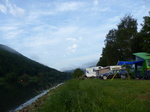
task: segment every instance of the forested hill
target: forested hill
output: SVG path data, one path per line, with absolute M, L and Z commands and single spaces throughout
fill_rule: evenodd
M 49 74 L 60 74 L 62 73 L 54 69 L 48 67 L 32 60 L 24 56 L 18 52 L 14 50 L 13 49 L 1 44 L 0 45 L 0 66 L 1 64 L 0 69 L 0 77 L 5 76 L 10 73 L 16 73 L 20 76 L 24 74 L 27 74 L 31 76 L 35 76 L 39 73 L 44 72 L 52 72 Z
M 67 74 L 68 73 L 61 72 L 57 70 L 41 64 L 30 59 L 24 56 L 18 52 L 4 45 L 0 44 L 0 102 L 0 107 L 3 107 L 6 105 L 7 105 L 7 110 L 9 107 L 7 103 L 9 103 L 8 102 L 13 104 L 15 100 L 16 101 L 19 102 L 19 98 L 24 99 L 36 91 L 44 89 L 53 85 L 56 83 L 59 83 L 71 78 L 71 75 Z M 2 108 L 0 110 L 1 112 L 2 110 Z M 19 93 L 19 97 L 18 95 Z M 11 99 L 11 103 L 10 101 Z
M 47 86 L 47 83 L 51 82 L 52 83 L 56 81 L 62 81 L 68 78 L 68 74 L 66 74 L 55 69 L 50 68 L 46 66 L 32 60 L 24 56 L 11 48 L 7 47 L 8 46 L 2 45 L 0 43 L 0 77 L 1 81 L 0 85 L 6 84 L 6 78 L 9 84 L 12 80 L 13 83 L 17 83 L 23 86 L 25 86 L 29 85 L 34 82 L 35 83 L 40 82 L 37 84 L 42 87 Z M 22 82 L 19 81 L 22 80 Z M 43 80 L 43 84 L 42 82 Z M 12 87 L 12 84 L 11 85 Z

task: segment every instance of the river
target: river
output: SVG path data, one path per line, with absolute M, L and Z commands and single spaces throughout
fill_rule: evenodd
M 17 111 L 22 109 L 27 106 L 32 104 L 34 102 L 40 97 L 46 94 L 51 90 L 56 88 L 65 83 L 61 83 L 49 89 L 42 91 L 43 92 L 38 95 L 34 97 L 22 104 L 13 111 Z

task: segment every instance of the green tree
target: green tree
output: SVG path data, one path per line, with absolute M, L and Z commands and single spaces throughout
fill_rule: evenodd
M 142 24 L 142 28 L 140 32 L 138 33 L 140 33 L 140 37 L 143 38 L 143 41 L 141 42 L 142 48 L 144 51 L 150 53 L 150 13 L 149 11 L 149 16 L 147 16 L 143 17 L 144 21 L 144 24 Z
M 106 62 L 106 58 L 104 56 L 100 57 L 100 58 L 97 64 L 95 65 L 98 66 L 107 66 Z
M 116 65 L 118 60 L 119 60 L 119 56 L 118 52 L 119 48 L 118 47 L 117 42 L 116 38 L 117 40 L 117 36 L 116 33 L 117 35 L 117 30 L 115 29 L 111 29 L 106 36 L 106 38 L 104 42 L 105 42 L 105 48 L 103 48 L 102 55 L 102 56 L 97 64 L 97 66 L 103 66 L 112 65 Z
M 5 74 L 7 75 L 3 78 L 1 78 L 2 83 L 5 88 L 8 89 L 13 89 L 17 88 L 18 83 L 18 79 L 17 74 L 12 72 L 12 73 Z
M 106 62 L 107 65 L 113 65 L 117 63 L 118 59 L 118 50 L 117 52 L 118 48 L 117 41 L 116 42 L 117 37 L 116 33 L 117 35 L 117 30 L 116 29 L 112 29 L 112 31 L 111 29 L 107 35 L 106 34 L 105 45 L 105 50 L 104 54 L 107 61 Z
M 132 40 L 131 45 L 132 53 L 140 52 L 144 52 L 142 44 L 143 41 L 144 43 L 144 39 L 141 33 L 138 33 Z
M 46 82 L 45 79 L 46 79 L 43 73 L 38 73 L 38 80 L 39 78 L 38 83 L 39 88 L 40 87 L 44 87 Z
M 118 24 L 117 37 L 117 43 L 119 50 L 118 52 L 120 57 L 118 57 L 122 60 L 130 60 L 132 57 L 131 43 L 135 36 L 136 36 L 137 32 L 137 20 L 135 19 L 130 15 L 124 15 L 126 16 L 122 18 L 120 23 Z
M 84 71 L 79 68 L 77 68 L 73 73 L 73 78 L 77 78 L 83 75 L 84 73 Z
M 109 30 L 108 34 L 106 36 L 105 43 L 105 47 L 104 47 L 102 52 L 102 56 L 97 64 L 99 66 L 115 65 L 120 60 L 128 60 L 132 59 L 132 48 L 134 44 L 136 44 L 136 41 L 138 37 L 135 39 L 134 39 L 137 33 L 137 20 L 135 19 L 130 15 L 125 15 L 121 20 L 121 22 L 117 25 L 118 27 L 117 29 L 113 29 Z M 135 43 L 133 44 L 132 43 L 132 41 L 133 39 Z

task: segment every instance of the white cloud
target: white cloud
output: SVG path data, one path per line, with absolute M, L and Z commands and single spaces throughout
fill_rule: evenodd
M 66 38 L 66 40 L 74 42 L 77 42 L 83 39 L 82 37 L 78 37 L 80 38 L 75 39 L 77 38 Z
M 7 0 L 6 1 L 6 5 L 8 8 L 10 13 L 15 16 L 23 16 L 25 12 L 25 10 L 19 7 L 14 4 L 12 4 Z
M 7 7 L 2 4 L 0 4 L 0 10 L 1 12 L 6 14 L 7 12 Z
M 104 8 L 99 10 L 102 12 L 109 11 L 113 11 L 108 7 Z
M 19 38 L 19 35 L 24 33 L 24 30 L 19 28 L 19 24 L 12 24 L 14 23 L 11 24 L 7 25 L 9 24 L 5 24 L 5 26 L 0 27 L 0 31 L 2 32 L 1 36 L 2 34 L 3 39 L 14 39 Z
M 73 44 L 73 45 L 68 47 L 67 50 L 70 52 L 75 53 L 76 51 L 77 46 L 78 48 L 77 44 Z
M 18 29 L 14 26 L 11 25 L 7 26 L 0 27 L 0 30 L 5 31 L 15 30 Z
M 79 9 L 79 7 L 83 4 L 80 2 L 65 2 L 67 3 L 62 3 L 58 5 L 57 9 L 60 11 L 70 11 L 71 9 L 71 11 Z
M 58 38 L 50 38 L 45 35 L 46 37 L 43 36 L 39 34 L 34 37 L 29 38 L 25 39 L 24 40 L 24 45 L 27 47 L 34 47 L 32 48 L 36 47 L 34 48 L 39 47 L 43 47 L 55 45 L 59 43 L 60 41 L 60 39 Z
M 18 35 L 19 35 L 24 32 L 22 31 L 24 30 L 19 30 L 17 31 L 10 31 L 6 33 L 8 34 L 4 34 L 4 39 L 15 39 L 19 38 Z
M 72 41 L 76 41 L 76 39 L 74 38 L 66 38 L 66 40 Z
M 61 13 L 67 11 L 74 11 L 79 9 L 83 4 L 82 2 L 72 2 L 68 1 L 70 2 L 49 2 L 47 3 L 43 2 L 42 5 L 38 5 L 34 5 L 34 7 L 30 13 L 29 11 L 30 16 L 27 18 L 32 19 L 36 19 L 40 17 L 46 16 L 50 16 L 57 15 L 59 13 Z M 42 6 L 42 9 L 41 7 Z
M 27 16 L 27 19 L 29 22 L 34 21 L 40 18 L 41 17 L 46 16 L 50 16 L 55 14 L 57 12 L 49 11 L 51 10 L 45 11 L 39 10 L 35 10 L 28 13 L 30 14 Z
M 99 2 L 97 1 L 99 0 L 94 0 L 93 4 L 95 5 L 93 6 L 97 6 Z

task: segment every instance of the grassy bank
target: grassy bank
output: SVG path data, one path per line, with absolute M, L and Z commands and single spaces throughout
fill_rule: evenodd
M 72 79 L 74 80 L 70 80 L 63 85 L 57 89 L 52 91 L 50 96 L 43 98 L 42 104 L 39 105 L 31 111 L 40 112 L 150 112 L 150 106 L 149 108 L 150 102 L 150 87 L 149 89 L 150 81 L 148 80 L 114 80 L 112 81 L 108 80 L 90 79 L 82 80 L 76 79 Z

